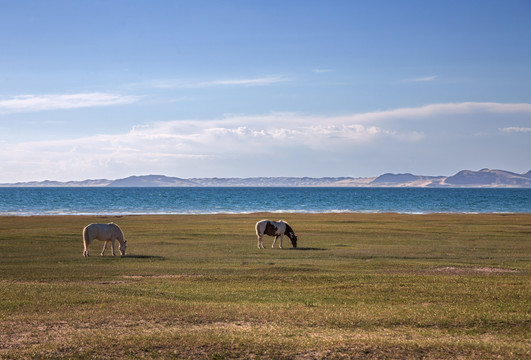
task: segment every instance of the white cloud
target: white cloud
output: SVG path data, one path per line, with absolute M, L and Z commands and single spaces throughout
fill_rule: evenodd
M 278 83 L 291 81 L 291 79 L 287 77 L 279 75 L 273 75 L 269 76 L 256 77 L 242 78 L 229 78 L 214 80 L 196 81 L 192 81 L 180 79 L 156 79 L 144 82 L 127 85 L 127 88 L 140 88 L 145 87 L 158 89 L 189 88 L 205 88 L 225 86 L 247 87 L 256 86 L 266 86 Z
M 431 120 L 443 116 L 450 119 L 452 115 L 493 113 L 504 114 L 531 112 L 531 104 L 471 103 L 457 103 L 455 104 L 434 104 L 416 108 L 406 108 L 342 116 L 324 116 L 293 113 L 274 113 L 263 115 L 227 115 L 219 119 L 175 121 L 153 123 L 135 127 L 129 133 L 122 136 L 122 140 L 128 139 L 134 144 L 147 143 L 146 152 L 151 147 L 150 142 L 156 142 L 155 147 L 166 147 L 166 151 L 173 151 L 178 148 L 187 154 L 208 155 L 226 151 L 237 151 L 251 153 L 259 146 L 267 147 L 272 154 L 280 148 L 298 146 L 310 149 L 320 149 L 325 147 L 331 150 L 339 146 L 358 146 L 383 138 L 390 140 L 406 142 L 414 142 L 424 139 L 426 135 L 422 130 L 416 129 L 407 130 L 395 122 L 416 119 Z M 526 128 L 510 128 L 506 131 L 527 131 Z
M 49 110 L 66 109 L 107 106 L 134 103 L 140 99 L 134 96 L 128 96 L 106 93 L 96 93 L 60 94 L 34 95 L 20 95 L 4 100 L 0 100 L 0 113 L 23 112 L 32 112 Z
M 340 118 L 342 122 L 348 120 L 355 122 L 370 122 L 394 119 L 412 119 L 424 118 L 428 119 L 442 115 L 454 115 L 480 113 L 508 113 L 531 113 L 531 103 L 519 103 L 467 102 L 461 103 L 433 104 L 420 107 L 408 108 L 402 108 L 384 111 L 380 111 L 357 114 Z
M 253 86 L 265 86 L 277 83 L 289 81 L 289 79 L 285 77 L 281 76 L 269 76 L 265 77 L 251 78 L 247 78 L 225 79 L 194 83 L 186 86 L 193 87 L 200 87 L 223 86 L 246 86 L 244 87 Z
M 345 147 L 356 146 L 378 137 L 387 136 L 392 137 L 396 135 L 378 127 L 355 124 L 327 125 L 325 117 L 307 117 L 294 114 L 272 114 L 261 116 L 228 116 L 224 118 L 207 121 L 173 121 L 147 124 L 133 127 L 128 133 L 117 135 L 96 135 L 79 138 L 54 141 L 40 141 L 0 144 L 0 156 L 3 160 L 0 166 L 4 176 L 19 176 L 23 171 L 26 179 L 39 179 L 46 173 L 46 178 L 59 179 L 78 179 L 100 177 L 117 177 L 125 174 L 138 173 L 168 173 L 168 169 L 180 168 L 195 169 L 202 166 L 209 168 L 213 166 L 234 166 L 230 159 L 247 158 L 276 157 L 294 150 L 303 152 L 314 151 L 339 151 Z
M 505 127 L 507 128 L 503 128 L 499 129 L 503 132 L 510 133 L 516 132 L 517 133 L 522 133 L 531 132 L 531 128 L 523 127 Z
M 435 80 L 440 77 L 437 75 L 434 75 L 430 76 L 420 77 L 418 78 L 406 79 L 405 82 L 428 82 L 435 81 Z
M 339 116 L 308 115 L 293 113 L 274 113 L 262 115 L 227 115 L 218 119 L 157 122 L 138 125 L 126 133 L 115 135 L 94 135 L 73 139 L 11 143 L 0 141 L 0 170 L 4 177 L 20 177 L 23 172 L 26 179 L 39 179 L 43 176 L 54 179 L 78 179 L 100 177 L 117 177 L 131 174 L 156 173 L 175 174 L 175 169 L 182 169 L 181 176 L 195 176 L 200 171 L 209 171 L 211 176 L 219 176 L 215 169 L 227 173 L 241 168 L 268 157 L 284 159 L 299 153 L 301 161 L 315 156 L 345 163 L 358 151 L 392 151 L 402 148 L 414 149 L 418 155 L 428 150 L 426 141 L 432 134 L 427 126 L 420 128 L 420 123 L 410 123 L 410 119 L 444 119 L 451 119 L 454 114 L 473 114 L 469 117 L 481 124 L 481 117 L 476 114 L 490 113 L 505 114 L 531 112 L 531 104 L 469 103 L 452 104 L 434 104 L 421 107 Z M 507 127 L 500 130 L 507 132 L 530 132 L 530 128 Z M 326 165 L 315 162 L 317 167 Z M 277 175 L 287 175 L 280 171 Z

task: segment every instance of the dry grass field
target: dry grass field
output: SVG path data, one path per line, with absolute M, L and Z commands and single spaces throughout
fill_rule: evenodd
M 137 216 L 0 217 L 0 358 L 5 359 L 154 359 L 522 359 L 531 357 L 531 214 L 443 214 L 421 215 L 373 214 L 247 214 L 243 215 Z M 90 222 L 112 222 L 120 225 L 128 239 L 127 257 L 99 256 L 103 243 L 97 241 L 91 245 L 91 257 L 84 259 L 81 231 Z M 266 249 L 257 249 L 254 223 L 264 218 L 288 220 L 299 236 L 299 248 L 293 250 L 289 241 L 284 241 L 284 249 L 271 249 L 272 237 L 265 238 Z

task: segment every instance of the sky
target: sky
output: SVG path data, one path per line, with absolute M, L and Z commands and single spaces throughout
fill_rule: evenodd
M 371 177 L 390 172 L 423 175 L 452 175 L 461 170 L 502 169 L 522 174 L 531 168 L 531 1 L 447 0 L 304 1 L 102 0 L 0 0 L 0 183 L 49 180 L 117 179 L 133 175 L 160 174 L 185 178 L 199 177 L 328 176 Z

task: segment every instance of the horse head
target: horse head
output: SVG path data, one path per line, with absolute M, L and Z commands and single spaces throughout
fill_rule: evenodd
M 119 249 L 122 256 L 125 256 L 126 255 L 126 251 L 127 241 L 124 240 L 123 243 L 120 244 L 120 248 Z
M 298 240 L 296 235 L 292 232 L 290 232 L 289 234 L 288 232 L 288 237 L 290 238 L 293 248 L 297 248 L 297 240 Z

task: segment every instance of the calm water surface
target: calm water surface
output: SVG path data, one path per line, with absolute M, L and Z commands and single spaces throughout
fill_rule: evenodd
M 196 214 L 270 212 L 323 213 L 330 212 L 385 212 L 408 213 L 531 213 L 531 189 L 460 189 L 412 188 L 214 188 L 0 188 L 0 215 L 61 215 L 102 214 L 109 215 L 142 214 Z

